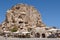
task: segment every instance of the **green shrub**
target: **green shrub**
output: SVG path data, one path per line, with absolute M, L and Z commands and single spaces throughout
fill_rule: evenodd
M 19 29 L 17 27 L 13 27 L 11 30 L 11 32 L 15 32 Z

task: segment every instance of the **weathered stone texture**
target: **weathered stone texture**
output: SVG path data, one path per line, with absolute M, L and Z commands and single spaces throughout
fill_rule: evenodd
M 55 29 L 56 28 L 51 28 L 44 26 L 46 25 L 42 22 L 41 18 L 41 14 L 32 6 L 25 4 L 18 4 L 12 7 L 12 8 L 8 10 L 6 14 L 6 18 L 4 22 L 0 25 L 0 34 L 4 36 L 4 33 L 6 36 L 6 34 L 12 37 L 13 37 L 14 34 L 14 37 L 18 37 L 22 38 L 26 37 L 24 38 L 30 38 L 28 37 L 33 38 L 43 38 L 52 37 L 50 35 L 54 33 L 55 35 L 55 32 L 56 34 L 58 30 Z M 54 32 L 53 31 L 54 29 Z M 54 35 L 54 37 L 55 37 L 55 36 Z M 60 37 L 60 36 L 59 35 L 59 37 Z
M 16 5 L 9 10 L 7 11 L 6 18 L 5 23 L 6 21 L 6 27 L 12 27 L 13 25 L 17 25 L 16 26 L 21 28 L 22 27 L 30 27 L 28 26 L 33 27 L 44 27 L 46 26 L 42 23 L 41 18 L 41 16 L 37 10 L 32 6 L 31 6 L 24 4 L 18 4 Z
M 30 33 L 33 32 L 33 35 L 30 35 L 31 37 L 36 37 L 34 36 L 34 32 L 37 32 L 37 30 L 40 30 L 41 27 L 46 27 L 42 21 L 41 19 L 41 16 L 40 13 L 34 7 L 26 4 L 18 4 L 12 7 L 11 9 L 7 10 L 6 17 L 5 21 L 2 24 L 1 28 L 4 33 L 5 31 L 8 32 L 8 31 L 15 32 L 16 31 L 16 32 L 23 33 L 23 32 L 30 32 Z M 18 30 L 16 31 L 16 29 Z M 41 33 L 39 31 L 38 32 Z M 39 28 L 39 29 L 38 28 Z M 36 29 L 37 29 L 37 30 Z

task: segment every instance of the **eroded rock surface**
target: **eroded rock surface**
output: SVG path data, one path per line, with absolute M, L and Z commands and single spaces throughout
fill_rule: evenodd
M 31 6 L 24 4 L 18 4 L 16 5 L 9 10 L 7 11 L 6 18 L 5 22 L 3 22 L 4 27 L 3 25 L 4 28 L 6 26 L 8 30 L 10 29 L 14 27 L 15 26 L 18 28 L 24 28 L 29 27 L 27 28 L 32 27 L 30 28 L 39 27 L 44 27 L 46 26 L 42 23 L 41 16 L 37 10 L 32 6 Z M 8 28 L 9 28 L 9 29 L 8 29 Z
M 11 9 L 7 10 L 6 17 L 5 21 L 2 24 L 0 29 L 1 29 L 2 33 L 5 33 L 5 34 L 8 33 L 10 36 L 11 32 L 26 33 L 27 31 L 28 33 L 32 33 L 32 35 L 31 34 L 26 34 L 26 35 L 30 35 L 28 37 L 31 36 L 31 37 L 36 37 L 34 36 L 34 33 L 39 32 L 40 33 L 39 29 L 40 30 L 40 28 L 42 28 L 42 27 L 46 27 L 45 24 L 42 22 L 40 13 L 34 7 L 26 4 L 18 4 L 12 7 Z M 17 35 L 20 36 L 17 34 L 17 35 L 15 35 L 16 37 Z M 20 34 L 23 35 L 23 34 Z M 37 30 L 36 30 L 37 29 Z M 32 32 L 33 32 L 33 33 Z M 14 35 L 14 34 L 13 35 Z M 24 34 L 25 35 L 25 34 Z

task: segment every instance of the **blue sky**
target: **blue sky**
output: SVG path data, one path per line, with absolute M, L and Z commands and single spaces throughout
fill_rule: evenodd
M 0 25 L 5 19 L 6 15 L 6 11 L 12 7 L 14 5 L 21 3 L 23 3 L 34 6 L 40 13 L 42 18 L 43 23 L 44 23 L 48 26 L 57 26 L 55 27 L 60 28 L 60 0 L 0 0 Z

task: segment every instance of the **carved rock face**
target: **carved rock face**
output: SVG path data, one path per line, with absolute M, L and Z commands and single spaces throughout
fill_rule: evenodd
M 16 32 L 20 33 L 20 34 L 14 35 L 17 36 L 18 35 L 19 37 L 26 38 L 26 37 L 29 38 L 31 37 L 32 38 L 36 37 L 37 38 L 43 37 L 44 39 L 45 35 L 44 33 L 46 33 L 46 28 L 45 30 L 46 25 L 45 27 L 44 23 L 42 23 L 41 16 L 37 10 L 32 6 L 31 6 L 24 4 L 18 4 L 14 6 L 9 10 L 7 12 L 5 21 L 0 25 L 0 32 L 1 34 L 5 32 L 3 31 L 7 32 L 5 31 L 10 32 Z M 47 34 L 48 36 L 48 31 Z M 21 36 L 19 35 L 21 34 Z M 49 29 L 48 28 L 48 30 L 49 30 Z M 42 35 L 42 33 L 43 33 L 43 34 Z
M 23 27 L 27 25 L 28 26 L 33 27 L 37 27 L 37 26 L 41 27 L 45 27 L 46 26 L 42 23 L 40 14 L 38 12 L 34 7 L 24 4 L 18 4 L 13 7 L 11 8 L 13 9 L 8 10 L 7 13 L 7 17 L 6 18 L 9 23 L 13 23 L 17 25 L 18 26 L 22 26 Z
M 19 32 L 21 29 L 21 31 L 26 30 L 24 31 L 28 31 L 28 29 L 32 28 L 33 29 L 37 27 L 44 27 L 46 26 L 42 23 L 41 16 L 37 10 L 32 6 L 31 6 L 24 4 L 18 4 L 14 6 L 9 10 L 7 12 L 5 21 L 2 23 L 2 26 L 6 31 L 11 29 L 15 27 L 18 28 Z M 31 30 L 30 29 L 30 31 L 31 31 Z

